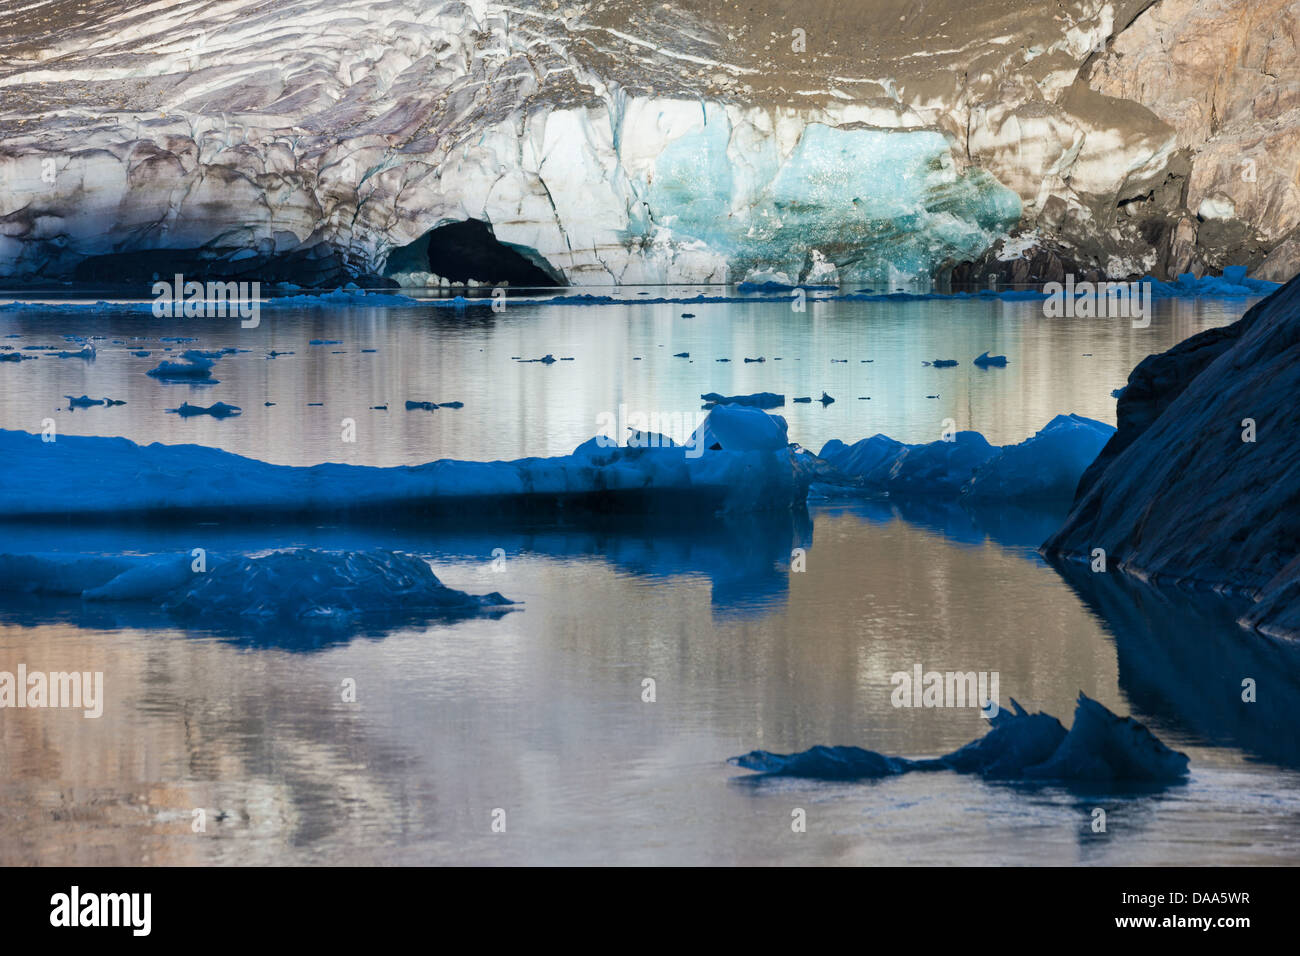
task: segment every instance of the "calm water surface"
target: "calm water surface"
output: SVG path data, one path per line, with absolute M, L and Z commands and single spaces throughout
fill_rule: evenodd
M 445 584 L 476 592 L 497 590 L 525 604 L 503 618 L 341 637 L 322 646 L 180 630 L 157 615 L 71 601 L 5 599 L 0 605 L 0 669 L 103 670 L 108 698 L 98 721 L 59 711 L 0 711 L 0 863 L 1181 863 L 1294 862 L 1300 838 L 1300 754 L 1292 732 L 1300 709 L 1300 660 L 1294 648 L 1241 633 L 1232 603 L 1059 574 L 1034 553 L 1061 514 L 1010 509 L 974 514 L 932 503 L 811 503 L 808 513 L 699 528 L 491 528 L 468 531 L 373 527 L 79 528 L 0 525 L 0 551 L 260 550 L 277 547 L 388 548 L 428 555 Z M 785 405 L 792 438 L 811 448 L 882 432 L 907 441 L 934 440 L 948 417 L 998 443 L 1019 441 L 1063 411 L 1114 422 L 1114 390 L 1143 356 L 1240 315 L 1245 303 L 1164 301 L 1148 330 L 1114 320 L 1044 320 L 1037 302 L 816 303 L 800 315 L 781 303 L 470 308 L 267 309 L 253 331 L 222 321 L 163 322 L 127 312 L 78 315 L 46 310 L 0 313 L 1 345 L 67 345 L 63 335 L 97 336 L 97 358 L 0 363 L 0 427 L 34 430 L 53 417 L 60 432 L 215 445 L 270 461 L 391 464 L 563 454 L 596 432 L 600 414 L 629 410 L 694 416 L 702 391 L 833 395 L 835 404 Z M 860 784 L 752 780 L 725 760 L 751 749 L 792 750 L 836 742 L 909 755 L 940 754 L 984 733 L 976 711 L 892 708 L 890 675 L 920 662 L 927 670 L 999 670 L 1002 695 L 1070 721 L 1079 690 L 1139 719 L 1192 759 L 1188 783 L 1155 792 L 1087 792 L 997 784 L 942 772 Z M 165 385 L 145 375 L 170 348 L 246 348 L 217 362 L 214 386 Z M 244 414 L 221 422 L 166 413 L 183 402 L 239 404 Z M 126 406 L 68 411 L 66 395 L 125 399 Z M 986 349 L 1009 356 L 1008 368 L 980 372 L 969 360 Z M 405 400 L 465 402 L 461 410 L 405 411 Z M 1260 680 L 1260 703 L 1240 703 L 1241 677 Z M 807 571 L 790 573 L 793 547 L 807 549 Z M 356 444 L 340 441 L 342 418 L 357 421 Z M 207 809 L 207 832 L 191 831 L 192 809 Z M 1107 832 L 1092 833 L 1093 808 L 1107 810 Z M 807 833 L 791 832 L 793 809 L 807 811 Z M 358 702 L 342 702 L 344 679 L 357 681 Z M 933 358 L 958 358 L 955 370 L 922 366 Z M 506 810 L 506 833 L 491 832 L 495 809 Z M 644 679 L 656 681 L 656 702 L 642 702 Z M 574 361 L 520 363 L 547 354 Z

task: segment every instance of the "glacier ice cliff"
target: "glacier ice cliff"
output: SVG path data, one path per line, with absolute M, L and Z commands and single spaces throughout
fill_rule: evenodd
M 1300 391 L 1300 280 L 1294 279 L 1230 326 L 1205 331 L 1137 365 L 1117 401 L 1118 430 L 1081 478 L 1072 510 L 1062 527 L 1042 547 L 1048 557 L 1090 561 L 1096 549 L 1104 551 L 1108 566 L 1143 579 L 1241 593 L 1255 599 L 1240 623 L 1280 638 L 1300 636 L 1300 443 L 1300 410 L 1294 398 Z
M 786 7 L 772 0 L 734 11 L 701 2 L 426 0 L 190 0 L 125 9 L 117 0 L 84 0 L 73 14 L 51 0 L 34 0 L 0 14 L 0 280 L 148 281 L 153 274 L 280 280 L 330 288 L 350 278 L 373 287 L 389 272 L 495 281 L 508 277 L 579 284 L 737 281 L 753 271 L 813 283 L 994 274 L 1051 279 L 1064 267 L 1127 275 L 1214 271 L 1239 260 L 1276 278 L 1295 266 L 1296 33 L 1268 25 L 1295 22 L 1297 4 L 1267 0 L 1267 15 L 1252 13 L 1252 0 L 1075 0 L 1057 3 L 887 1 L 859 10 Z M 1259 175 L 1247 186 L 1232 180 L 1229 157 L 1255 158 Z M 1203 39 L 1226 29 L 1241 42 L 1208 51 Z M 481 263 L 437 263 L 462 247 Z M 1248 122 L 1252 109 L 1273 122 L 1267 133 Z
M 991 780 L 1055 781 L 1083 785 L 1176 783 L 1187 775 L 1188 757 L 1163 745 L 1145 726 L 1130 718 L 1121 718 L 1080 692 L 1072 726 L 1068 732 L 1053 715 L 1026 712 L 1013 698 L 1013 712 L 1002 708 L 990 720 L 991 730 L 983 737 L 939 758 L 918 759 L 890 756 L 852 746 L 820 746 L 787 756 L 758 750 L 731 759 L 731 764 L 767 775 L 846 781 L 887 777 L 914 771 L 948 770 L 975 774 Z

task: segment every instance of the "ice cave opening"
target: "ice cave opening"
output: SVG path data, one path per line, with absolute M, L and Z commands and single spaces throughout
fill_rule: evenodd
M 489 224 L 479 220 L 469 219 L 439 226 L 410 244 L 393 251 L 388 260 L 384 274 L 388 276 L 426 271 L 456 284 L 472 280 L 492 284 L 508 283 L 512 287 L 553 287 L 565 284 L 561 276 L 549 267 L 535 252 L 498 240 Z

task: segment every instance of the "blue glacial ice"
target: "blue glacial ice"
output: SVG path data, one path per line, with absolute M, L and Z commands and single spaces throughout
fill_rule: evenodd
M 359 517 L 384 512 L 442 521 L 526 517 L 559 512 L 693 517 L 788 509 L 802 505 L 808 497 L 931 496 L 998 502 L 1071 498 L 1080 475 L 1112 433 L 1110 426 L 1073 415 L 1058 416 L 1036 435 L 1015 446 L 993 447 L 977 432 L 958 432 L 949 440 L 909 446 L 880 435 L 850 445 L 832 440 L 817 457 L 791 443 L 785 418 L 741 405 L 715 405 L 690 439 L 679 446 L 660 440 L 591 438 L 568 456 L 485 462 L 447 460 L 390 468 L 332 463 L 309 466 L 275 465 L 203 445 L 142 445 L 120 438 L 66 435 L 51 443 L 27 432 L 0 430 L 0 521 L 81 514 L 99 521 L 129 521 L 141 516 L 222 520 L 295 520 L 310 516 Z M 185 403 L 178 414 L 233 415 L 238 409 L 221 403 L 205 408 Z
M 83 409 L 99 406 L 110 407 L 125 405 L 126 401 L 107 398 L 93 399 L 84 394 L 81 396 L 64 395 L 69 399 L 68 405 L 70 410 Z
M 1070 414 L 1057 416 L 1035 435 L 1017 444 L 1003 446 L 998 454 L 979 466 L 961 491 L 963 496 L 973 499 L 995 500 L 1024 499 L 1072 499 L 1080 477 L 1115 432 L 1114 427 L 1082 416 Z
M 1041 713 L 1029 714 L 1013 699 L 1014 712 L 1002 708 L 990 721 L 991 728 L 985 736 L 939 758 L 915 759 L 886 755 L 852 746 L 820 746 L 790 755 L 757 750 L 731 759 L 731 764 L 766 775 L 845 781 L 889 777 L 913 771 L 950 771 L 975 774 L 987 779 L 1053 782 L 1093 785 L 1118 784 L 1164 784 L 1178 782 L 1187 776 L 1188 757 L 1165 746 L 1143 725 L 1129 717 L 1123 719 L 1080 692 L 1072 725 L 1068 733 L 1055 717 Z
M 658 156 L 644 195 L 655 221 L 681 240 L 696 240 L 724 255 L 755 289 L 782 288 L 807 272 L 813 250 L 832 260 L 853 263 L 840 268 L 841 279 L 930 275 L 943 260 L 973 258 L 1021 217 L 1021 201 L 1015 193 L 978 168 L 960 172 L 944 136 L 935 131 L 846 128 L 809 123 L 788 157 L 780 156 L 775 137 L 762 138 L 740 164 L 727 154 L 731 133 L 724 109 L 707 103 L 702 127 L 669 143 Z
M 211 384 L 219 384 L 210 377 L 215 359 L 199 350 L 188 350 L 181 355 L 181 361 L 165 360 L 145 374 L 163 381 Z
M 826 443 L 817 457 L 831 468 L 820 472 L 810 491 L 813 495 L 840 497 L 858 494 L 933 495 L 989 500 L 1068 500 L 1073 497 L 1079 478 L 1114 432 L 1114 427 L 1078 415 L 1058 415 L 1036 434 L 1019 443 L 1000 447 L 991 445 L 978 431 L 957 431 L 948 439 L 910 446 L 879 434 L 850 445 L 836 439 Z
M 443 460 L 415 466 L 381 467 L 328 463 L 306 467 L 273 464 L 198 445 L 140 445 L 123 438 L 64 435 L 53 443 L 27 432 L 0 430 L 0 520 L 74 514 L 127 522 L 141 515 L 256 520 L 329 514 L 341 516 L 394 512 L 410 517 L 472 515 L 476 518 L 570 508 L 610 513 L 723 514 L 788 508 L 805 501 L 808 479 L 802 459 L 790 445 L 785 420 L 756 409 L 723 406 L 713 410 L 684 447 L 624 447 L 597 436 L 567 456 L 487 462 Z
M 991 355 L 986 351 L 973 360 L 973 365 L 980 368 L 1001 367 L 1006 367 L 1008 363 L 1006 355 Z

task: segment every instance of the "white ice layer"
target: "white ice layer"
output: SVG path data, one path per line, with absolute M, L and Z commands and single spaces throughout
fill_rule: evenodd
M 86 257 L 161 249 L 207 249 L 231 259 L 305 252 L 327 242 L 356 270 L 381 271 L 393 251 L 448 223 L 472 218 L 489 223 L 498 239 L 573 284 L 736 281 L 755 268 L 785 272 L 793 281 L 828 282 L 927 275 L 939 262 L 975 257 L 1021 218 L 1022 197 L 969 160 L 953 130 L 965 125 L 959 103 L 919 112 L 901 101 L 762 106 L 680 91 L 655 95 L 651 74 L 698 59 L 655 47 L 649 61 L 599 75 L 582 57 L 612 41 L 623 61 L 628 41 L 530 5 L 393 0 L 382 5 L 320 0 L 230 1 L 218 17 L 198 3 L 177 10 L 175 23 L 161 6 L 121 22 L 86 24 L 75 42 L 37 64 L 0 75 L 0 87 L 28 90 L 11 101 L 20 118 L 31 90 L 56 99 L 65 91 L 130 79 L 130 105 L 81 118 L 42 108 L 42 122 L 0 154 L 0 278 L 67 274 Z

